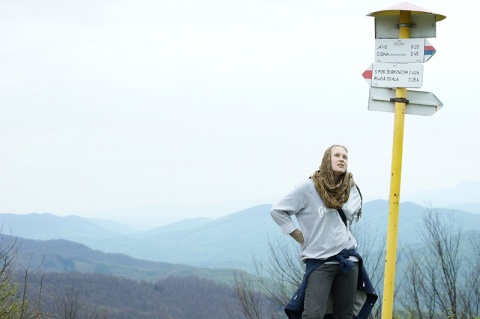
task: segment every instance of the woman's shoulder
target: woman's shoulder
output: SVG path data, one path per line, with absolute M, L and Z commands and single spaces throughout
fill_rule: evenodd
M 309 197 L 317 193 L 314 182 L 311 178 L 307 178 L 297 183 L 294 189 L 294 192 L 298 194 L 302 194 L 302 196 L 307 196 Z
M 308 191 L 312 189 L 315 189 L 315 186 L 313 181 L 311 178 L 307 178 L 298 182 L 295 187 L 297 190 Z

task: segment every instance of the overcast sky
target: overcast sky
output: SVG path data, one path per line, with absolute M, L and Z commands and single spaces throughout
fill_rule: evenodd
M 366 199 L 388 198 L 393 140 L 393 113 L 368 111 L 369 86 L 361 75 L 374 60 L 374 18 L 365 15 L 401 2 L 361 0 L 338 1 L 234 0 L 117 0 L 42 0 L 4 1 L 0 5 L 0 212 L 21 214 L 36 212 L 99 217 L 98 212 L 167 202 L 199 205 L 229 202 L 272 203 L 317 169 L 325 149 L 332 144 L 345 144 L 349 149 L 349 166 Z M 425 190 L 450 188 L 462 182 L 480 180 L 480 133 L 479 66 L 476 39 L 480 24 L 480 2 L 476 0 L 445 1 L 417 0 L 413 4 L 448 17 L 437 24 L 437 37 L 429 39 L 437 53 L 425 64 L 422 90 L 434 93 L 445 105 L 433 116 L 406 115 L 405 122 L 401 196 Z

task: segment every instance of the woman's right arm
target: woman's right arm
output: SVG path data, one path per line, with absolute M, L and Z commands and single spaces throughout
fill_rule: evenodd
M 304 241 L 302 232 L 298 228 L 292 219 L 292 215 L 294 215 L 301 211 L 305 206 L 305 193 L 301 186 L 298 186 L 285 196 L 271 208 L 270 213 L 273 219 L 280 227 L 283 234 L 289 235 L 302 245 Z

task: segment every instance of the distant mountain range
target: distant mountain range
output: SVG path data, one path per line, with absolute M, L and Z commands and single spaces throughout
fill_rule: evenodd
M 234 212 L 238 212 L 247 208 L 274 202 L 274 200 L 265 200 L 263 201 L 249 201 L 221 202 L 209 204 L 198 204 L 161 202 L 106 211 L 89 212 L 81 215 L 84 216 L 103 216 L 102 219 L 109 219 L 117 222 L 116 224 L 110 221 L 104 223 L 100 220 L 95 221 L 109 230 L 122 232 L 134 232 L 172 224 L 174 222 L 201 216 L 216 219 L 226 216 Z M 447 189 L 430 190 L 409 194 L 407 190 L 403 190 L 400 197 L 402 202 L 413 202 L 420 205 L 447 208 L 459 209 L 474 213 L 480 212 L 480 181 L 468 181 Z M 386 198 L 368 198 L 368 201 L 379 199 L 388 200 L 388 189 L 385 193 Z M 9 213 L 16 213 L 2 211 L 0 206 L 0 212 Z M 364 194 L 367 198 L 369 194 Z
M 448 208 L 460 209 L 474 213 L 480 213 L 480 181 L 467 181 L 459 184 L 452 188 L 436 190 L 428 190 L 405 196 L 401 195 L 402 201 L 406 201 L 413 202 L 421 205 L 428 206 Z
M 153 203 L 131 207 L 127 207 L 104 211 L 88 212 L 83 215 L 88 216 L 105 216 L 102 218 L 113 220 L 121 224 L 126 225 L 133 229 L 140 230 L 145 230 L 170 224 L 174 222 L 180 221 L 201 216 L 208 216 L 215 219 L 243 209 L 266 203 L 262 201 L 237 201 L 233 202 L 223 202 L 208 204 L 195 204 L 177 203 L 163 202 Z M 180 220 L 178 216 L 182 216 Z
M 210 268 L 237 268 L 251 271 L 253 266 L 252 257 L 260 260 L 269 254 L 269 241 L 286 241 L 293 244 L 293 240 L 281 234 L 279 227 L 272 221 L 269 211 L 271 204 L 252 207 L 217 219 L 197 218 L 191 219 L 143 232 L 134 232 L 130 229 L 120 227 L 115 223 L 109 227 L 105 226 L 105 221 L 100 222 L 73 216 L 61 217 L 50 214 L 32 214 L 26 215 L 0 214 L 0 220 L 3 226 L 2 233 L 21 238 L 39 240 L 57 240 L 45 243 L 45 245 L 57 245 L 55 249 L 45 250 L 48 254 L 62 251 L 62 258 L 69 255 L 69 250 L 61 250 L 61 239 L 79 243 L 101 252 L 127 255 L 142 260 Z M 423 217 L 429 209 L 434 209 L 443 215 L 454 220 L 467 231 L 472 230 L 480 230 L 480 214 L 449 208 L 432 208 L 405 201 L 400 206 L 398 238 L 398 244 L 413 244 L 422 242 L 420 234 Z M 355 229 L 365 228 L 369 235 L 375 237 L 375 249 L 384 249 L 383 239 L 387 228 L 388 201 L 378 200 L 364 203 L 362 219 L 355 225 Z M 74 256 L 69 257 L 77 259 L 76 263 L 81 264 L 81 260 Z

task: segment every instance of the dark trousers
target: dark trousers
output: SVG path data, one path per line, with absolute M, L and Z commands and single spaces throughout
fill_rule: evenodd
M 344 273 L 338 264 L 323 264 L 318 267 L 308 276 L 305 294 L 304 310 L 302 319 L 323 319 L 326 312 L 329 295 L 332 294 L 333 302 L 333 319 L 352 319 L 356 293 L 359 268 L 357 263 L 355 263 L 348 273 Z

